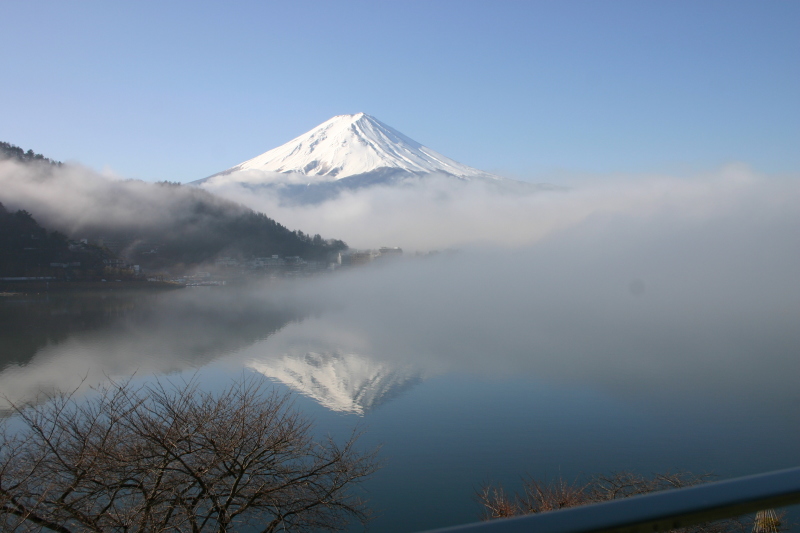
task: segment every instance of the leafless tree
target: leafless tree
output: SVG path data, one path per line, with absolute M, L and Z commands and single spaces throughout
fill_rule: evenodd
M 350 519 L 366 520 L 367 506 L 351 489 L 376 470 L 375 452 L 358 452 L 355 433 L 344 444 L 312 438 L 310 422 L 293 408 L 289 396 L 272 391 L 266 381 L 250 377 L 239 380 L 221 393 L 203 392 L 196 381 L 133 386 L 130 382 L 105 386 L 82 400 L 72 394 L 58 395 L 39 405 L 13 406 L 15 414 L 4 422 L 0 438 L 0 530 L 14 532 L 51 531 L 61 533 L 94 532 L 231 532 L 246 526 L 249 531 L 342 530 Z
M 661 473 L 648 477 L 628 472 L 616 472 L 608 475 L 594 475 L 587 481 L 570 483 L 559 477 L 555 482 L 547 483 L 531 478 L 523 480 L 523 491 L 519 494 L 509 495 L 502 486 L 487 484 L 478 491 L 477 498 L 484 508 L 484 520 L 544 512 L 594 503 L 598 503 L 657 491 L 690 486 L 709 481 L 715 476 L 709 474 L 697 475 L 687 472 Z M 679 531 L 695 533 L 742 533 L 750 530 L 753 526 L 753 521 L 739 518 L 712 522 L 684 529 Z M 771 516 L 776 516 L 771 525 L 781 525 L 779 517 L 773 511 Z

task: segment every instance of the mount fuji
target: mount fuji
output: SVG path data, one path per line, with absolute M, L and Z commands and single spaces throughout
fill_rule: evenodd
M 371 116 L 364 113 L 336 116 L 285 144 L 209 177 L 191 183 L 198 185 L 213 186 L 236 184 L 252 189 L 272 189 L 284 203 L 317 203 L 335 197 L 343 191 L 378 185 L 408 186 L 430 177 L 436 176 L 459 182 L 481 182 L 501 191 L 518 192 L 542 187 L 501 177 L 459 163 L 424 146 Z

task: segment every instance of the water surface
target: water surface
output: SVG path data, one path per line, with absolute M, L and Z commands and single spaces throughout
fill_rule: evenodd
M 209 388 L 221 387 L 244 372 L 264 374 L 280 388 L 298 393 L 296 405 L 315 420 L 317 431 L 344 438 L 357 426 L 364 428 L 363 447 L 382 446 L 383 469 L 363 487 L 377 515 L 371 531 L 403 532 L 473 521 L 481 516 L 473 494 L 482 483 L 495 480 L 515 489 L 524 474 L 549 479 L 623 470 L 645 473 L 684 470 L 727 477 L 797 466 L 800 447 L 800 297 L 791 260 L 770 262 L 771 276 L 754 276 L 754 261 L 697 250 L 696 260 L 677 264 L 653 253 L 622 254 L 583 247 L 549 250 L 535 252 L 466 254 L 378 266 L 314 279 L 229 288 L 201 288 L 153 294 L 125 293 L 54 295 L 0 300 L 0 391 L 12 401 L 33 401 L 43 391 L 83 388 L 117 377 L 196 376 Z

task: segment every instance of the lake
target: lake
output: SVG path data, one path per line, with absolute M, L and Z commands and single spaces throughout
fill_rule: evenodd
M 364 487 L 376 515 L 371 531 L 408 532 L 478 520 L 482 512 L 474 498 L 476 489 L 490 480 L 516 490 L 522 477 L 575 480 L 582 475 L 628 470 L 645 474 L 682 470 L 731 477 L 796 466 L 800 457 L 800 302 L 795 251 L 766 250 L 770 263 L 760 262 L 752 247 L 738 251 L 735 246 L 698 245 L 699 239 L 681 241 L 682 254 L 638 242 L 636 247 L 598 249 L 579 239 L 574 246 L 542 246 L 533 251 L 487 250 L 378 264 L 309 279 L 271 282 L 243 287 L 205 287 L 153 293 L 58 294 L 0 298 L 0 392 L 16 401 L 35 399 L 37 392 L 89 387 L 113 377 L 197 376 L 206 388 L 222 387 L 243 373 L 263 373 L 280 388 L 297 392 L 296 406 L 315 420 L 316 431 L 344 438 L 356 427 L 364 428 L 363 447 L 380 446 L 384 467 Z

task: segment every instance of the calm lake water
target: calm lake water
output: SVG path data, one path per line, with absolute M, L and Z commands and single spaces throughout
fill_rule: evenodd
M 371 531 L 408 532 L 478 520 L 480 512 L 473 495 L 482 482 L 495 481 L 517 489 L 522 476 L 575 479 L 580 475 L 625 470 L 643 473 L 684 470 L 715 473 L 724 478 L 800 465 L 800 299 L 791 261 L 762 275 L 747 261 L 716 263 L 717 254 L 676 265 L 650 254 L 621 268 L 611 253 L 588 258 L 561 251 L 558 258 L 542 253 L 467 254 L 364 268 L 312 279 L 252 286 L 186 289 L 167 292 L 57 295 L 0 299 L 0 392 L 15 400 L 33 399 L 39 391 L 94 385 L 110 377 L 197 374 L 207 388 L 220 387 L 245 371 L 267 375 L 278 387 L 298 392 L 296 405 L 315 420 L 317 431 L 345 437 L 356 425 L 366 430 L 362 446 L 382 445 L 383 469 L 364 487 L 378 516 Z

